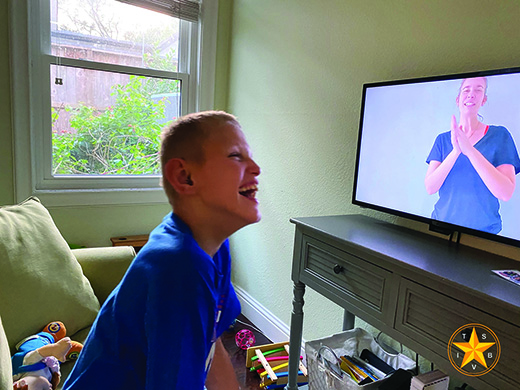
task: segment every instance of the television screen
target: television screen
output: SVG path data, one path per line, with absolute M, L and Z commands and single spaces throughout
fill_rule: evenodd
M 518 154 L 520 138 L 520 68 L 416 79 L 364 84 L 353 196 L 353 203 L 443 227 L 450 231 L 465 232 L 520 246 L 520 188 L 515 179 L 520 171 L 520 160 Z

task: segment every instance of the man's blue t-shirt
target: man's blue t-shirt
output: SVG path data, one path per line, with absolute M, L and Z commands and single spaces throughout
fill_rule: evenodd
M 474 229 L 495 234 L 499 233 L 502 228 L 502 222 L 499 212 L 500 205 L 498 200 L 488 189 L 469 160 L 465 155 L 460 154 L 453 167 L 439 190 L 439 199 L 435 205 L 432 215 L 432 219 L 438 220 Z M 497 167 L 504 164 L 510 164 L 514 166 L 515 174 L 520 173 L 520 161 L 517 150 L 512 137 L 508 130 L 502 126 L 489 126 L 488 131 L 474 146 L 493 166 Z M 432 161 L 442 162 L 453 149 L 451 141 L 451 132 L 448 131 L 439 135 L 436 139 L 433 147 L 427 159 L 428 164 Z
M 170 213 L 150 235 L 149 240 L 136 257 L 120 283 L 109 296 L 99 312 L 73 370 L 64 385 L 64 389 L 80 390 L 125 389 L 203 389 L 211 358 L 211 352 L 215 341 L 233 322 L 240 312 L 240 306 L 230 279 L 230 262 L 229 245 L 226 241 L 212 259 L 201 249 L 193 237 L 189 228 L 176 214 Z

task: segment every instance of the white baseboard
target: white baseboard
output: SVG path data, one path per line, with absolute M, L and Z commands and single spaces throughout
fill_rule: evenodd
M 289 341 L 290 327 L 272 313 L 255 299 L 246 291 L 240 287 L 235 285 L 235 290 L 238 298 L 241 304 L 242 314 L 246 317 L 266 336 L 274 343 Z M 304 350 L 305 340 L 302 339 L 302 350 Z
M 275 343 L 289 341 L 290 327 L 278 318 L 265 307 L 256 300 L 248 293 L 240 287 L 235 285 L 235 290 L 238 298 L 241 304 L 242 314 L 246 317 L 266 336 Z

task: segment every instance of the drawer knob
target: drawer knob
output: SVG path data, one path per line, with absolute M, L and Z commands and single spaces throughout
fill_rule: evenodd
M 336 264 L 333 269 L 333 270 L 335 274 L 339 274 L 344 270 L 343 266 L 342 266 L 338 264 Z

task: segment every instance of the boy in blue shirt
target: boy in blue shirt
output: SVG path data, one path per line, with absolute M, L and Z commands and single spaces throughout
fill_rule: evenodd
M 142 248 L 120 283 L 104 303 L 85 343 L 84 348 L 71 374 L 64 385 L 64 389 L 180 389 L 201 390 L 206 386 L 209 390 L 218 389 L 234 390 L 239 388 L 230 360 L 218 336 L 232 324 L 241 309 L 230 279 L 230 258 L 227 238 L 242 227 L 261 220 L 256 194 L 260 169 L 251 156 L 251 152 L 236 118 L 224 112 L 204 112 L 184 116 L 162 133 L 161 158 L 163 185 L 173 210 L 151 234 L 148 243 Z

